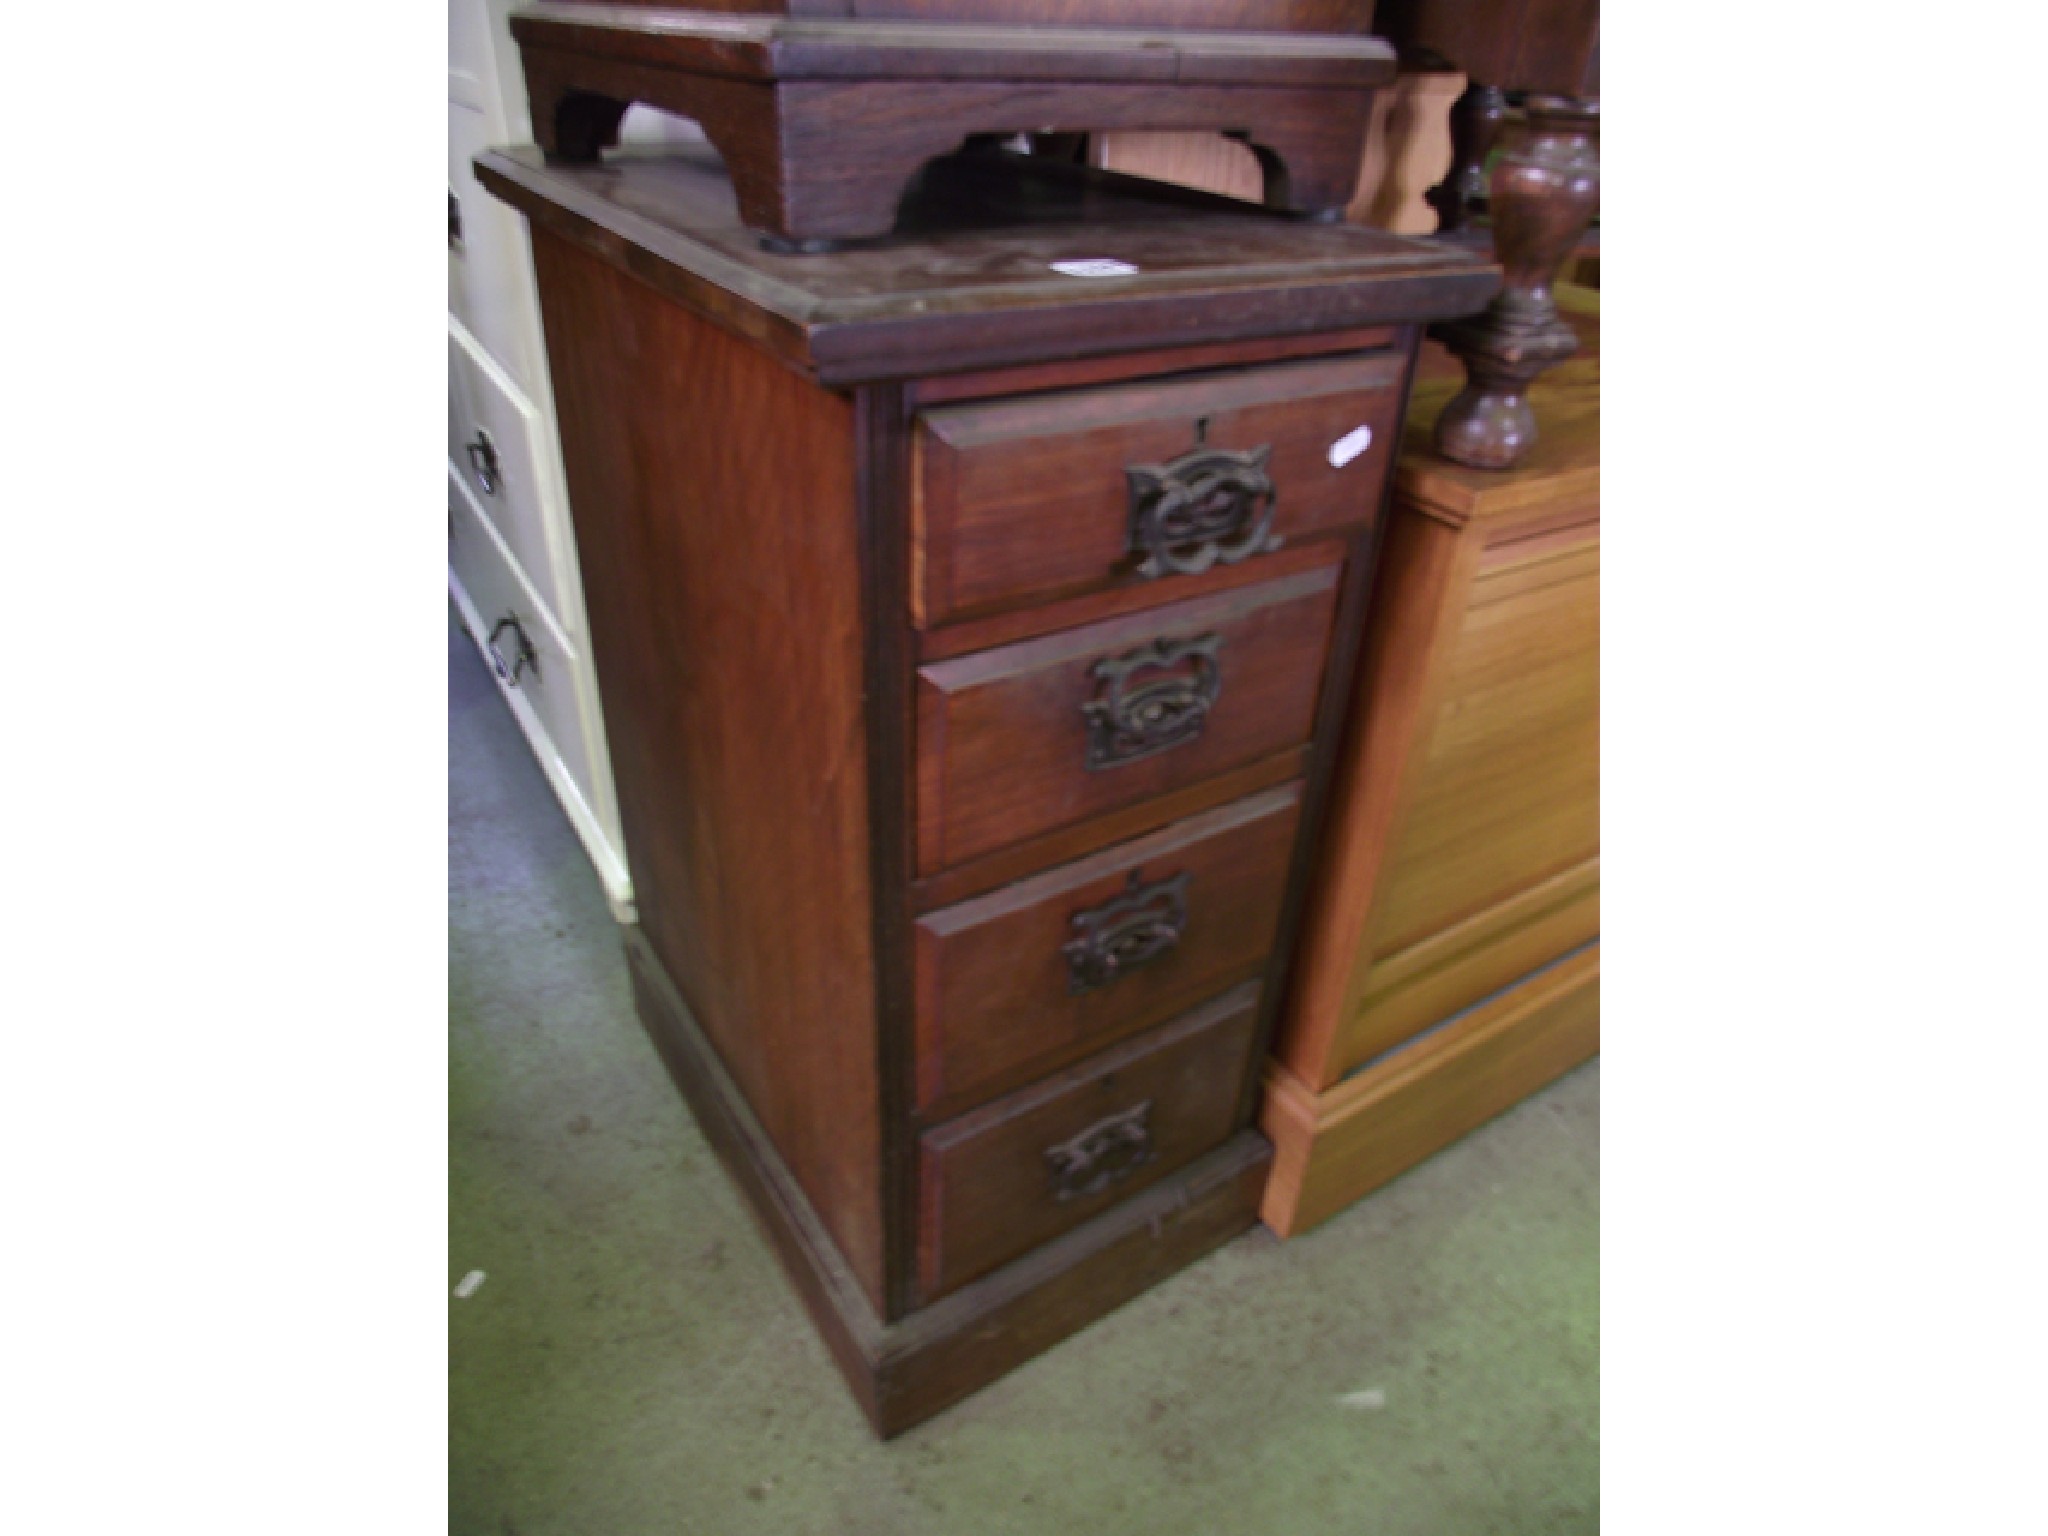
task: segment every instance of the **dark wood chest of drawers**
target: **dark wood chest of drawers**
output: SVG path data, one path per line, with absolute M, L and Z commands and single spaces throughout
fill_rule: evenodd
M 1483 304 L 1497 273 L 1471 255 L 1000 154 L 936 164 L 888 242 L 822 256 L 769 255 L 746 230 L 716 163 L 673 158 L 563 167 L 521 150 L 482 157 L 481 180 L 529 217 L 600 690 L 641 921 L 627 943 L 643 1018 L 708 1133 L 746 1189 L 863 1405 L 883 1434 L 917 1422 L 1250 1224 L 1271 1154 L 1251 1115 L 1360 631 L 1373 544 L 1421 321 Z

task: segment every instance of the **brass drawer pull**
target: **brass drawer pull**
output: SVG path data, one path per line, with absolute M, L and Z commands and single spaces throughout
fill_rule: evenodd
M 1180 943 L 1188 922 L 1187 889 L 1190 875 L 1186 872 L 1149 884 L 1141 883 L 1139 871 L 1131 870 L 1125 891 L 1102 906 L 1074 913 L 1069 921 L 1075 936 L 1061 948 L 1068 965 L 1070 994 L 1080 994 L 1096 990 L 1172 951 Z
M 1085 765 L 1091 772 L 1143 758 L 1198 738 L 1221 689 L 1217 654 L 1223 636 L 1212 633 L 1182 643 L 1162 638 L 1121 656 L 1097 661 L 1090 672 L 1098 684 L 1096 696 L 1081 705 L 1089 734 Z M 1132 682 L 1145 673 L 1164 673 L 1150 681 Z
M 1147 1122 L 1152 1103 L 1149 1099 L 1089 1126 L 1069 1139 L 1047 1148 L 1044 1154 L 1051 1171 L 1055 1199 L 1060 1202 L 1096 1195 L 1150 1160 L 1155 1150 Z
M 1271 532 L 1276 489 L 1267 471 L 1271 444 L 1239 453 L 1205 446 L 1206 420 L 1197 423 L 1196 447 L 1164 464 L 1126 466 L 1129 500 L 1128 553 L 1141 557 L 1137 575 L 1150 580 L 1169 573 L 1197 575 L 1219 563 L 1228 565 L 1280 547 L 1282 540 Z

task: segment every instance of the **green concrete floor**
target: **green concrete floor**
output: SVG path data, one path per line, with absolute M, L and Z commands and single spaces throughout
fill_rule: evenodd
M 749 1536 L 908 1536 L 1039 1532 L 1418 1536 L 1590 1532 L 1598 1527 L 1598 1061 L 1589 1064 L 1307 1236 L 1284 1245 L 1257 1228 L 954 1409 L 886 1445 L 874 1441 L 787 1283 L 636 1023 L 614 925 L 593 870 L 469 642 L 450 625 L 450 1286 L 471 1269 L 488 1276 L 470 1298 L 450 1300 L 450 1529 L 459 1536 Z

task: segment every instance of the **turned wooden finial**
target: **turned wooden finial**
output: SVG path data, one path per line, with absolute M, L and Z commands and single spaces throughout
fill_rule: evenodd
M 1426 199 L 1439 215 L 1439 234 L 1458 232 L 1468 225 L 1470 208 L 1486 189 L 1485 163 L 1497 137 L 1506 109 L 1506 94 L 1497 87 L 1472 80 L 1454 104 L 1449 119 L 1452 141 L 1452 160 L 1444 180 L 1426 194 Z
M 1556 274 L 1598 208 L 1598 102 L 1537 95 L 1527 101 L 1525 127 L 1498 159 L 1490 182 L 1490 207 L 1495 253 L 1504 270 L 1503 288 L 1482 314 L 1444 326 L 1436 334 L 1466 364 L 1468 382 L 1437 419 L 1435 445 L 1446 458 L 1475 468 L 1506 469 L 1517 463 L 1537 439 L 1537 429 L 1526 391 L 1541 372 L 1575 352 L 1576 336 L 1558 315 L 1552 290 Z

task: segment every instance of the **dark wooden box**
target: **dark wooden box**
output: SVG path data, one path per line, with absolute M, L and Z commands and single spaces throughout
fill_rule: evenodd
M 905 187 L 919 167 L 976 135 L 1056 134 L 1122 129 L 1213 130 L 1240 136 L 1259 156 L 1268 206 L 1334 220 L 1355 192 L 1374 89 L 1394 78 L 1394 50 L 1365 32 L 1372 7 L 1343 0 L 1078 0 L 775 0 L 683 10 L 557 2 L 515 12 L 510 23 L 521 50 L 536 140 L 553 162 L 593 162 L 614 143 L 626 107 L 639 102 L 696 120 L 726 162 L 745 223 L 780 243 L 815 244 L 878 236 L 892 228 Z

